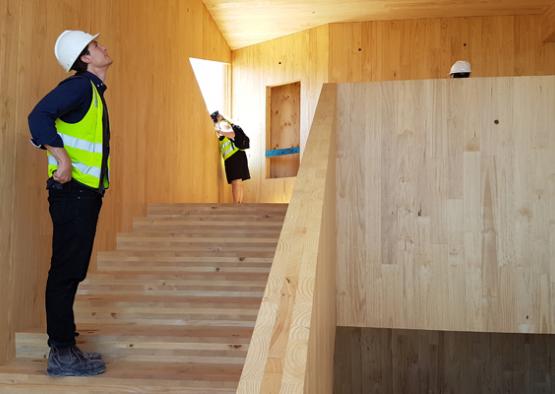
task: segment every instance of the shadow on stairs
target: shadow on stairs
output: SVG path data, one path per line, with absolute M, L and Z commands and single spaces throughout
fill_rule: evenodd
M 118 235 L 116 251 L 99 253 L 97 268 L 81 285 L 74 306 L 79 333 L 78 346 L 83 350 L 101 352 L 107 362 L 107 373 L 98 376 L 85 378 L 72 377 L 52 378 L 45 375 L 47 351 L 46 334 L 38 330 L 16 333 L 17 359 L 0 368 L 0 393 L 234 393 L 238 383 L 287 208 L 287 204 L 247 204 L 240 206 L 217 204 L 192 204 L 150 205 L 146 217 L 135 219 L 132 232 Z

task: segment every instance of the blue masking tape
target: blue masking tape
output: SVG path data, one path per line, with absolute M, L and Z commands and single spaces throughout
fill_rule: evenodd
M 273 157 L 292 154 L 296 154 L 300 153 L 300 148 L 298 147 L 292 147 L 288 148 L 276 149 L 271 150 L 267 150 L 265 154 L 266 157 Z

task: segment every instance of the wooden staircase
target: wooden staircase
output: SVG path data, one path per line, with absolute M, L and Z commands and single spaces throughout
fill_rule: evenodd
M 40 329 L 16 334 L 17 358 L 10 364 L 0 367 L 0 393 L 233 393 L 237 387 L 287 207 L 283 204 L 246 204 L 241 206 L 209 204 L 149 205 L 147 217 L 134 220 L 132 233 L 119 234 L 115 251 L 98 253 L 97 268 L 80 287 L 75 304 L 75 314 L 79 332 L 78 345 L 83 350 L 101 352 L 107 362 L 107 373 L 94 377 L 51 378 L 45 375 L 47 353 L 46 336 Z

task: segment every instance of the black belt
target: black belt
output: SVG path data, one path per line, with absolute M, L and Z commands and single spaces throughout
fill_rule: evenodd
M 97 193 L 103 196 L 105 191 L 104 189 L 98 189 L 87 186 L 73 179 L 65 183 L 61 183 L 55 180 L 52 177 L 47 180 L 46 184 L 46 188 L 49 190 L 65 191 L 69 192 L 74 191 L 89 191 Z

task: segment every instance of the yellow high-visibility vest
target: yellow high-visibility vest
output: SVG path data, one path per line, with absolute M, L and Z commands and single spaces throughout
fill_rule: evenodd
M 222 157 L 226 160 L 234 154 L 240 150 L 235 146 L 235 145 L 232 140 L 226 137 L 222 138 L 224 139 L 219 140 L 219 144 L 220 150 Z
M 72 162 L 72 179 L 92 188 L 99 188 L 101 172 L 103 148 L 103 123 L 102 119 L 104 110 L 102 100 L 94 84 L 91 81 L 92 89 L 92 97 L 91 104 L 85 116 L 78 123 L 67 123 L 58 118 L 55 123 L 55 126 L 64 143 L 64 146 Z M 53 172 L 58 168 L 58 163 L 54 157 L 48 151 L 48 175 L 52 176 Z M 108 176 L 110 164 L 108 159 L 108 171 L 104 179 L 104 188 L 108 188 L 109 185 Z

